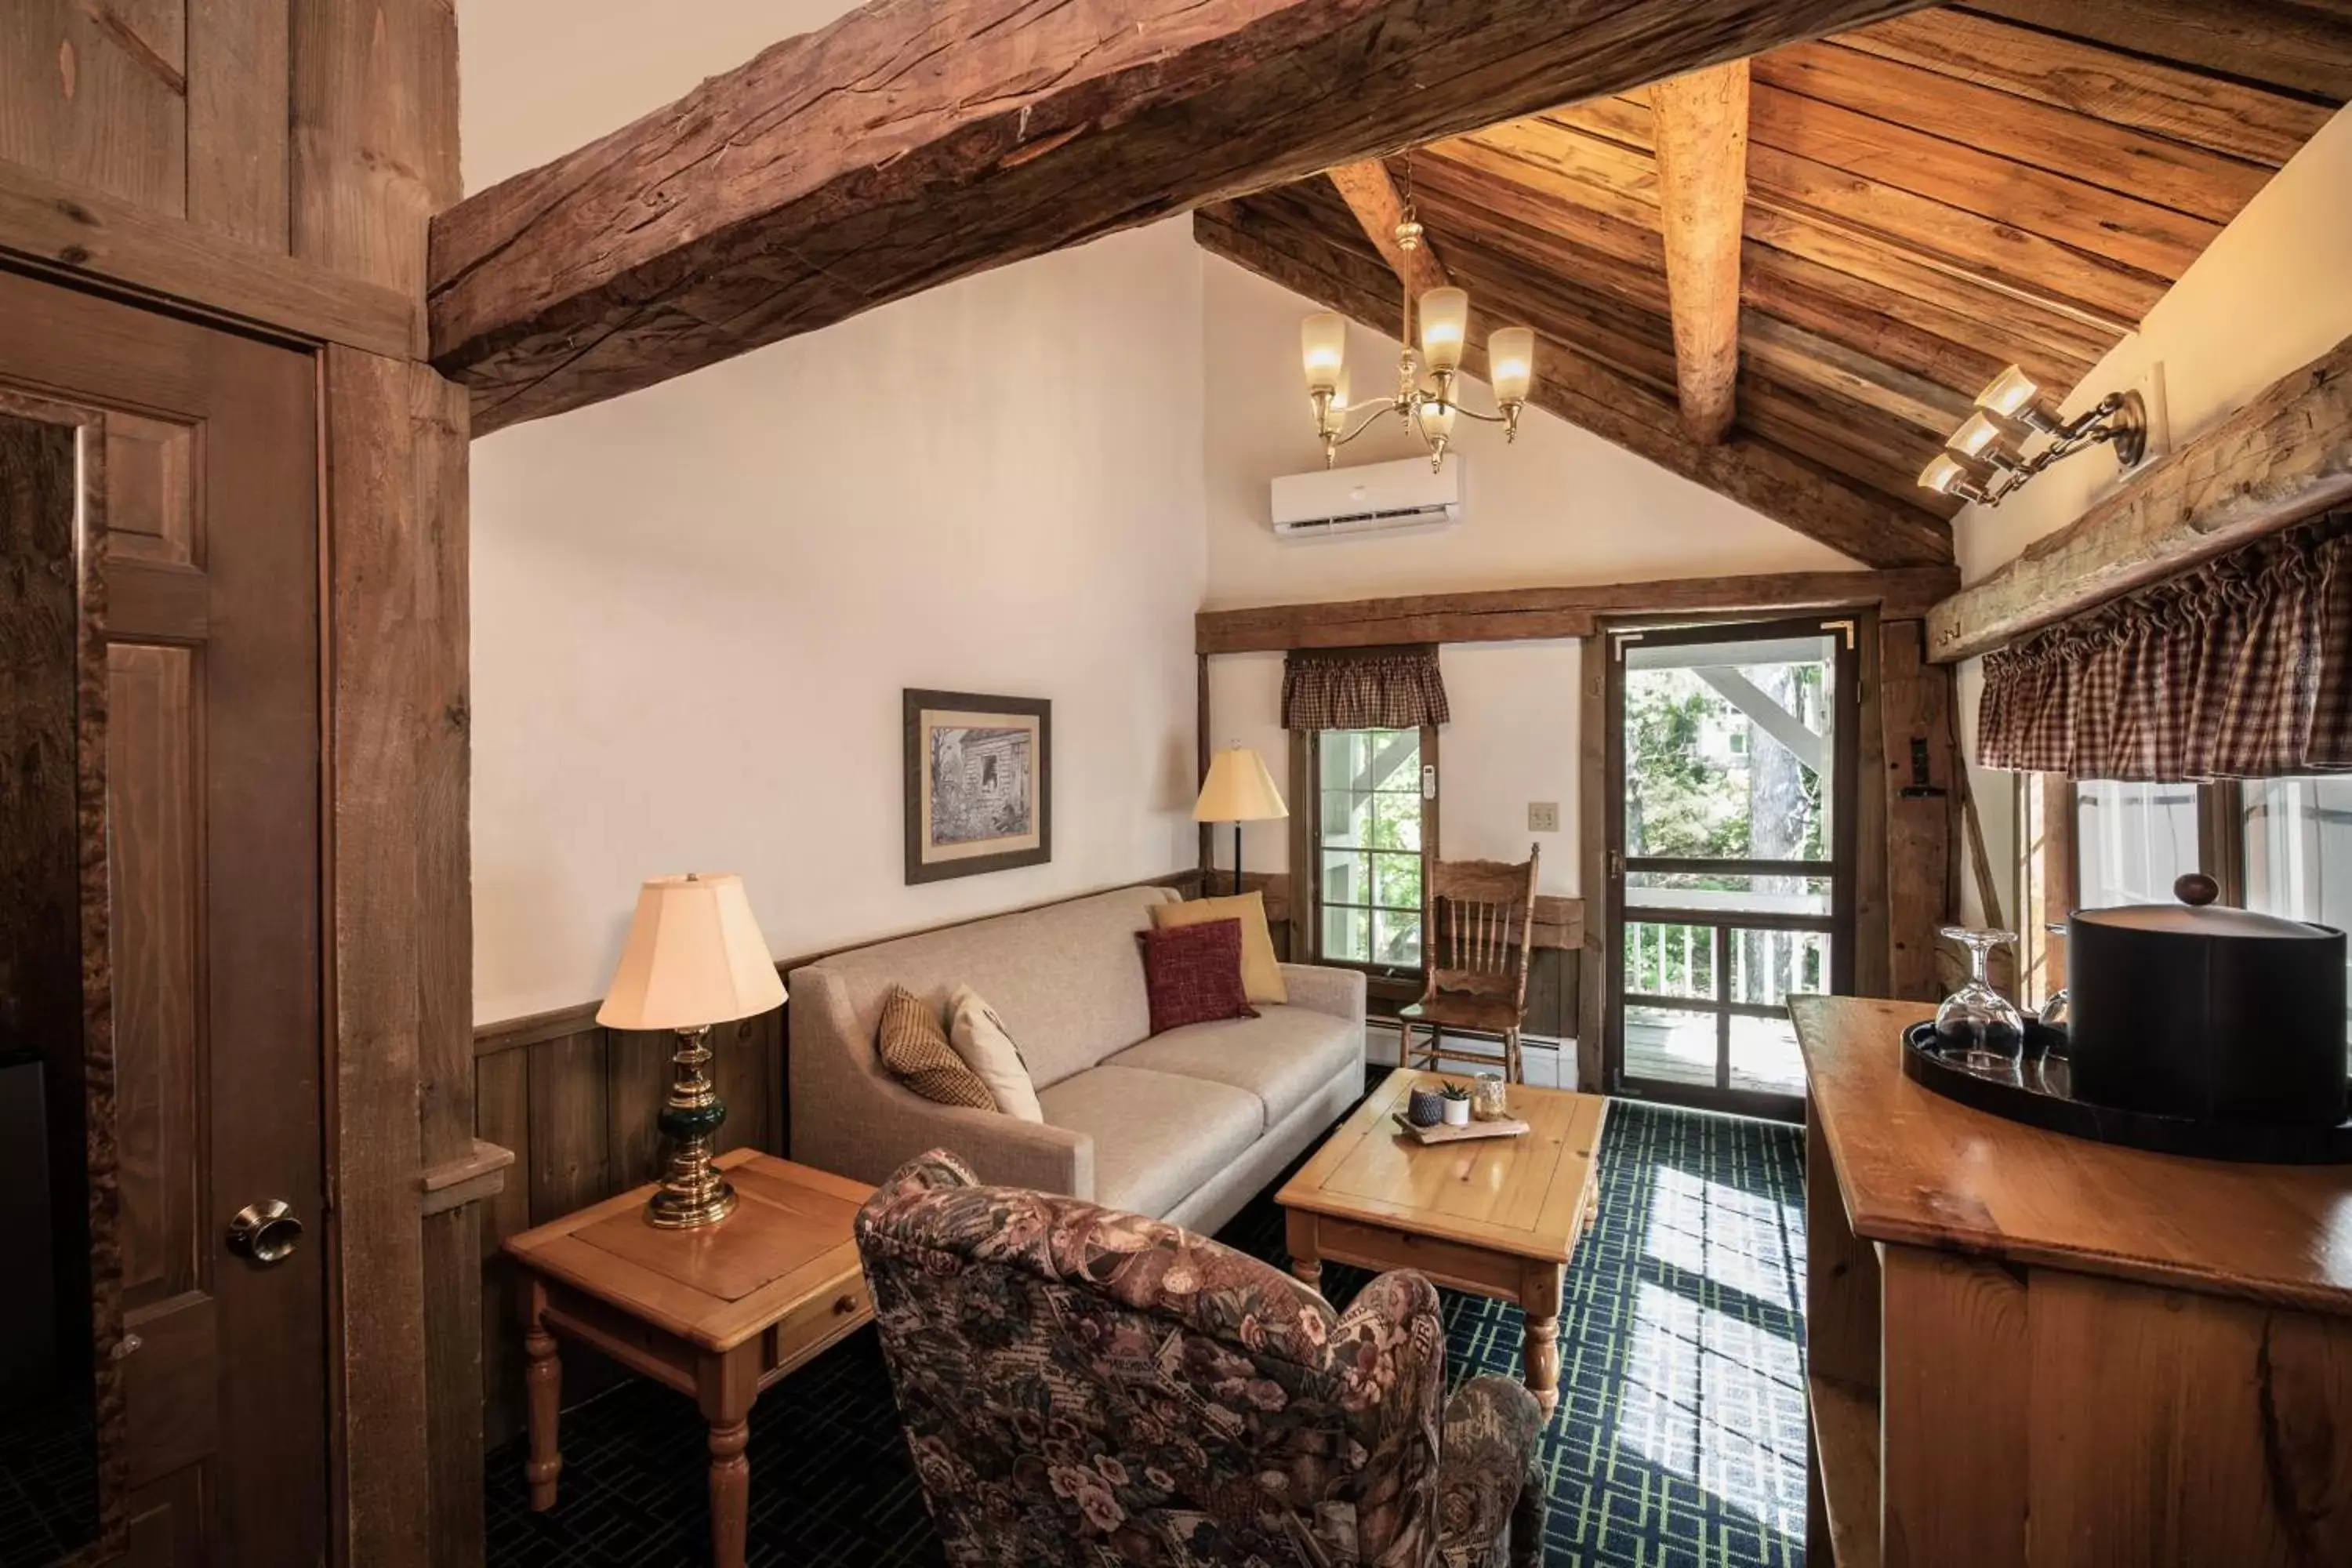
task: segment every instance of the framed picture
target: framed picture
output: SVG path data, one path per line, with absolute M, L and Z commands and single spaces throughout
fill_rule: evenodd
M 916 884 L 1049 862 L 1051 858 L 1051 703 L 1046 700 L 908 689 L 903 693 L 907 884 Z

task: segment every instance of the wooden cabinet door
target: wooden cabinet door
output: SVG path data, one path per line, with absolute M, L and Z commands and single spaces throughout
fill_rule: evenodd
M 103 625 L 103 678 L 85 668 L 84 716 L 103 693 L 106 916 L 115 1078 L 110 1123 L 92 1130 L 114 1152 L 114 1234 L 121 1320 L 120 1442 L 132 1562 L 307 1565 L 324 1560 L 329 1524 L 325 1194 L 322 1139 L 321 743 L 314 358 L 309 353 L 0 272 L 0 386 L 82 411 L 84 625 Z M 304 1229 L 288 1255 L 268 1263 L 237 1253 L 229 1232 L 242 1208 L 281 1202 Z

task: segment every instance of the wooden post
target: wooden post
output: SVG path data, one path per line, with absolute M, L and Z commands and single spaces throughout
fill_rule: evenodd
M 1683 427 L 1694 440 L 1710 445 L 1726 437 L 1732 426 L 1739 358 L 1740 261 L 1746 199 L 1749 67 L 1741 59 L 1658 82 L 1649 89 L 1655 121 L 1659 196 Z

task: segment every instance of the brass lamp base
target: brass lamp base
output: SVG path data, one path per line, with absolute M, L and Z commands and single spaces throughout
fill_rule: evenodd
M 672 1145 L 666 1176 L 646 1208 L 646 1222 L 658 1228 L 685 1229 L 714 1226 L 726 1218 L 736 1206 L 737 1194 L 711 1164 L 711 1146 L 728 1111 L 705 1071 L 713 1056 L 708 1043 L 709 1026 L 675 1030 L 680 1042 L 672 1058 L 674 1075 L 669 1096 L 658 1119 L 658 1128 Z

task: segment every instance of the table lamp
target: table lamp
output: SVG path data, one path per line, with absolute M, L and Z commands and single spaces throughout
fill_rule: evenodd
M 608 995 L 596 1015 L 598 1024 L 617 1029 L 671 1029 L 677 1037 L 669 1096 L 658 1118 L 659 1130 L 671 1142 L 667 1173 L 646 1207 L 646 1218 L 655 1227 L 682 1229 L 716 1225 L 733 1210 L 737 1194 L 711 1164 L 711 1147 L 727 1111 L 705 1069 L 712 1058 L 708 1037 L 712 1026 L 760 1014 L 782 1005 L 787 994 L 751 910 L 741 879 L 735 874 L 689 874 L 646 879 Z
M 1281 819 L 1288 816 L 1286 805 L 1264 762 L 1254 750 L 1237 743 L 1213 757 L 1193 812 L 1196 823 L 1233 823 L 1235 842 L 1233 889 L 1237 895 L 1242 889 L 1242 825 L 1245 822 Z

